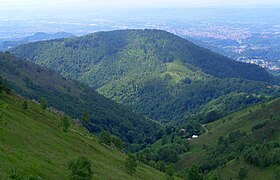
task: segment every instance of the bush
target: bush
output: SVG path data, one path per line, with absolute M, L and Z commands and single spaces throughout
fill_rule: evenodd
M 111 139 L 112 143 L 114 144 L 117 149 L 122 150 L 123 150 L 124 146 L 123 142 L 122 141 L 119 137 L 115 136 L 112 136 Z
M 174 164 L 170 164 L 166 166 L 166 171 L 167 179 L 172 180 L 170 179 L 174 179 L 174 177 L 175 169 Z
M 40 106 L 43 110 L 47 109 L 48 105 L 46 100 L 43 98 L 40 100 Z
M 100 142 L 110 146 L 112 141 L 110 133 L 107 131 L 102 131 L 100 134 L 99 138 Z
M 85 157 L 81 157 L 76 160 L 70 162 L 68 166 L 68 168 L 71 172 L 70 177 L 71 180 L 88 180 L 92 179 L 92 175 L 93 175 L 91 167 L 91 162 Z
M 129 154 L 125 162 L 125 166 L 129 173 L 130 174 L 134 174 L 136 171 L 137 165 L 137 161 L 135 156 L 131 154 Z
M 81 119 L 83 123 L 88 123 L 90 120 L 90 115 L 88 111 L 87 110 L 83 110 L 82 115 L 82 119 Z
M 11 93 L 10 87 L 9 89 L 8 87 L 5 83 L 4 84 L 2 79 L 0 76 L 0 95 L 1 93 L 1 92 L 5 92 L 9 94 Z
M 27 101 L 24 101 L 22 104 L 22 108 L 23 110 L 27 110 L 28 109 L 28 105 Z
M 209 123 L 214 121 L 217 120 L 222 117 L 220 113 L 215 110 L 208 112 L 204 118 L 202 122 L 203 123 Z
M 243 167 L 241 169 L 240 167 L 239 174 L 239 178 L 242 180 L 246 178 L 247 174 L 247 170 Z
M 64 116 L 61 120 L 62 126 L 62 130 L 65 132 L 67 132 L 70 126 L 69 118 L 66 116 Z
M 189 169 L 188 176 L 189 180 L 203 180 L 203 176 L 199 171 L 199 167 L 195 165 L 193 165 L 190 170 Z

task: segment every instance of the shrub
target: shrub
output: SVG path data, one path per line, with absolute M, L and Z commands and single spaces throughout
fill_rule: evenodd
M 81 157 L 75 160 L 70 162 L 68 166 L 68 168 L 71 172 L 70 175 L 70 179 L 73 180 L 88 180 L 92 179 L 92 175 L 93 175 L 91 167 L 91 162 L 85 157 Z

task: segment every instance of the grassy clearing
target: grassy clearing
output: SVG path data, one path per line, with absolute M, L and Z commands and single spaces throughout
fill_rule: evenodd
M 194 68 L 192 67 L 193 68 L 188 67 L 181 62 L 179 61 L 173 61 L 175 62 L 165 63 L 166 67 L 167 70 L 163 73 L 160 74 L 160 77 L 163 78 L 167 75 L 169 75 L 172 77 L 172 81 L 173 81 L 176 83 L 178 83 L 183 80 L 188 79 L 192 80 L 193 81 L 205 80 L 210 77 L 210 76 L 204 73 L 197 70 L 198 69 L 192 70 L 190 70 Z M 189 64 L 188 66 L 190 66 Z

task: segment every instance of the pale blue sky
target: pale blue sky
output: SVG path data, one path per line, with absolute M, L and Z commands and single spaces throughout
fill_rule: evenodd
M 98 8 L 101 7 L 174 7 L 178 8 L 178 7 L 182 8 L 183 7 L 187 8 L 192 7 L 199 7 L 234 6 L 276 6 L 280 6 L 280 0 L 0 0 L 0 9 L 5 9 L 22 8 L 24 9 L 34 7 L 41 8 L 56 7 L 60 7 L 62 6 L 72 8 L 85 6 L 86 7 Z

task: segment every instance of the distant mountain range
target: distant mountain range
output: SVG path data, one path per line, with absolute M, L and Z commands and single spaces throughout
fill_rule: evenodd
M 38 32 L 33 35 L 25 37 L 19 38 L 11 38 L 6 40 L 4 39 L 0 41 L 0 51 L 5 51 L 16 46 L 32 42 L 48 40 L 64 38 L 74 37 L 74 35 L 69 33 L 63 32 L 58 32 L 53 34 L 49 34 L 42 32 Z
M 250 94 L 257 96 L 263 93 L 267 95 L 272 94 L 275 90 L 267 88 L 268 85 L 276 83 L 277 80 L 264 69 L 256 65 L 247 64 L 235 61 L 206 49 L 198 46 L 184 39 L 167 32 L 159 30 L 118 30 L 120 31 L 101 32 L 87 35 L 87 36 L 31 43 L 23 45 L 10 49 L 13 54 L 46 67 L 59 73 L 65 77 L 79 81 L 92 87 L 105 96 L 125 105 L 132 107 L 134 111 L 139 112 L 153 119 L 163 122 L 178 122 L 186 119 L 188 113 L 197 113 L 201 106 L 217 98 L 235 93 L 241 93 Z M 250 101 L 246 103 L 242 101 L 231 110 L 238 109 L 243 105 L 250 105 Z M 226 109 L 220 114 L 226 114 L 230 111 Z

